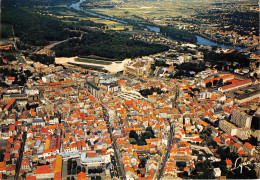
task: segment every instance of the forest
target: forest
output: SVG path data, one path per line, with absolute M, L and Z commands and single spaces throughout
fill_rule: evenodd
M 50 41 L 59 41 L 71 37 L 79 36 L 80 34 L 70 31 L 66 29 L 66 25 L 59 20 L 51 17 L 42 15 L 25 8 L 14 6 L 7 6 L 2 9 L 2 18 L 1 23 L 12 24 L 14 28 L 15 36 L 19 37 L 20 41 L 26 44 L 34 46 L 41 46 L 48 45 Z
M 99 30 L 93 30 L 88 27 L 93 26 L 93 22 L 90 21 L 70 23 L 66 23 L 56 18 L 47 15 L 43 15 L 36 11 L 36 8 L 32 7 L 30 8 L 21 6 L 19 7 L 11 4 L 14 3 L 18 3 L 18 0 L 11 0 L 9 4 L 5 2 L 2 11 L 2 18 L 1 23 L 9 24 L 13 26 L 16 38 L 19 36 L 18 47 L 24 49 L 29 49 L 29 46 L 44 46 L 52 43 L 52 41 L 61 41 L 73 37 L 83 37 L 72 39 L 56 47 L 55 50 L 56 56 L 70 57 L 75 56 L 82 56 L 95 55 L 103 57 L 112 58 L 118 60 L 122 60 L 126 58 L 132 58 L 144 56 L 168 50 L 167 46 L 151 44 L 144 42 L 130 39 L 131 36 L 123 33 L 110 32 L 106 33 Z M 59 0 L 49 0 L 56 3 Z M 34 2 L 38 2 L 38 0 L 29 0 Z M 100 27 L 100 24 L 96 25 Z
M 169 48 L 166 46 L 160 45 L 150 44 L 140 41 L 129 39 L 129 35 L 114 32 L 110 33 L 106 33 L 99 31 L 90 31 L 85 36 L 84 34 L 82 38 L 72 39 L 67 42 L 60 45 L 55 48 L 56 56 L 68 57 L 72 57 L 77 55 L 82 56 L 92 55 L 92 54 L 103 57 L 110 58 L 118 60 L 122 60 L 126 58 L 132 58 L 149 55 L 168 50 Z

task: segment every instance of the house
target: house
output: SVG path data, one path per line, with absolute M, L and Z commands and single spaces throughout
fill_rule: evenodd
M 9 176 L 14 176 L 15 174 L 16 166 L 12 164 L 8 164 L 10 165 L 7 165 L 6 170 L 6 174 Z
M 251 156 L 252 154 L 253 156 L 254 148 L 250 143 L 246 142 L 243 147 L 243 148 L 245 152 L 246 153 Z
M 232 167 L 232 161 L 230 159 L 226 159 L 226 164 L 228 169 L 230 170 Z
M 213 173 L 215 177 L 216 178 L 221 176 L 221 172 L 220 168 L 214 168 L 213 171 Z
M 44 120 L 39 118 L 34 118 L 36 119 L 33 119 L 32 125 L 34 126 L 38 125 L 45 126 L 45 121 Z
M 77 180 L 86 180 L 86 173 L 85 173 L 81 171 L 81 172 L 77 174 Z
M 21 165 L 21 169 L 26 170 L 24 171 L 28 171 L 32 168 L 30 168 L 30 163 L 28 159 L 24 158 Z
M 5 174 L 6 174 L 6 163 L 4 162 L 0 162 L 0 173 Z

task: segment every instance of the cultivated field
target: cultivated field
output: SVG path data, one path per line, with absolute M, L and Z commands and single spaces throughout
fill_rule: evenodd
M 194 0 L 184 0 L 182 1 L 177 0 L 173 1 L 141 1 L 129 2 L 125 2 L 117 6 L 114 6 L 114 8 L 99 8 L 91 9 L 91 10 L 101 14 L 104 14 L 112 17 L 114 16 L 119 18 L 137 20 L 140 18 L 147 19 L 166 17 L 180 17 L 178 16 L 186 17 L 194 14 L 199 11 L 198 10 L 210 8 L 213 2 L 212 1 Z

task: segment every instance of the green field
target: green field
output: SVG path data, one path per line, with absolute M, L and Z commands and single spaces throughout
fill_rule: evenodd
M 107 65 L 113 64 L 110 62 L 101 60 L 86 58 L 77 58 L 76 61 L 79 62 L 83 62 L 96 64 Z
M 105 61 L 116 61 L 116 59 L 109 58 L 97 56 L 95 55 L 90 55 L 88 56 L 80 56 L 80 58 L 85 58 L 98 60 Z
M 69 64 L 80 67 L 85 69 L 98 70 L 103 70 L 103 67 L 97 66 L 87 65 L 72 63 L 67 63 Z

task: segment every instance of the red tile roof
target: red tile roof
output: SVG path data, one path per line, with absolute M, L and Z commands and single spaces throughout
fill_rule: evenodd
M 249 83 L 251 83 L 251 80 L 249 79 L 241 81 L 240 81 L 233 83 L 229 85 L 223 86 L 220 88 L 223 90 L 232 88 L 238 86 L 243 85 Z
M 254 147 L 249 143 L 247 142 L 244 144 L 247 148 L 252 149 Z
M 232 161 L 229 159 L 227 159 L 226 162 L 227 165 L 232 165 Z
M 36 180 L 36 176 L 26 176 L 26 180 Z
M 7 111 L 15 101 L 15 99 L 12 99 L 9 103 L 5 108 Z

